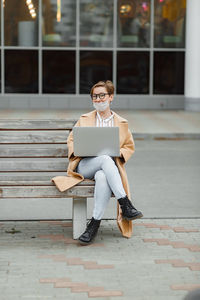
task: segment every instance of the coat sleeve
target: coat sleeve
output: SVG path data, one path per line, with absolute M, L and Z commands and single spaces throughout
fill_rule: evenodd
M 71 131 L 67 139 L 68 151 L 68 159 L 73 158 L 74 154 L 74 150 L 73 135 L 73 131 Z M 73 126 L 80 126 L 80 120 L 78 120 L 76 124 Z
M 120 153 L 122 158 L 124 161 L 124 163 L 126 163 L 130 157 L 131 157 L 135 150 L 135 146 L 134 141 L 132 135 L 132 134 L 129 129 L 128 130 L 124 143 L 120 149 Z

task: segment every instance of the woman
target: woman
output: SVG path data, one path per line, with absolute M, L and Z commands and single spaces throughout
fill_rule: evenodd
M 142 213 L 133 206 L 130 200 L 130 194 L 127 177 L 124 165 L 134 152 L 134 143 L 131 132 L 128 128 L 128 122 L 112 111 L 110 109 L 110 105 L 113 100 L 114 94 L 114 87 L 112 81 L 100 81 L 92 87 L 90 93 L 95 110 L 89 113 L 82 115 L 75 126 L 96 126 L 100 127 L 119 126 L 120 141 L 120 157 L 113 158 L 106 155 L 103 155 L 95 157 L 87 157 L 83 158 L 74 156 L 73 145 L 73 133 L 71 132 L 67 140 L 68 148 L 69 165 L 67 171 L 68 177 L 58 176 L 53 178 L 52 180 L 61 192 L 77 184 L 86 178 L 95 180 L 94 204 L 93 215 L 85 231 L 79 238 L 80 244 L 86 245 L 92 242 L 98 231 L 99 226 L 108 202 L 113 192 L 117 200 L 118 206 L 118 213 L 117 222 L 123 236 L 130 237 L 132 233 L 132 220 L 143 217 Z

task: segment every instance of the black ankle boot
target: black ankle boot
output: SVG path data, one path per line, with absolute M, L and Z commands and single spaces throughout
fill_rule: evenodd
M 126 197 L 118 199 L 118 201 L 122 210 L 122 217 L 127 220 L 132 220 L 143 217 L 143 214 L 134 207 L 131 202 L 128 198 L 127 195 Z
M 80 244 L 85 245 L 90 244 L 92 242 L 96 235 L 98 231 L 98 229 L 100 225 L 101 220 L 97 220 L 92 217 L 92 219 L 88 222 L 87 227 L 84 233 L 80 236 L 78 240 L 79 240 Z

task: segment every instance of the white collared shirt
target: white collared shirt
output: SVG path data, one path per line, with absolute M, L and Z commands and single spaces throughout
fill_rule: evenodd
M 114 115 L 112 111 L 111 112 L 111 116 L 109 116 L 109 117 L 105 119 L 101 118 L 100 114 L 99 114 L 97 110 L 96 119 L 96 127 L 113 127 L 114 125 Z

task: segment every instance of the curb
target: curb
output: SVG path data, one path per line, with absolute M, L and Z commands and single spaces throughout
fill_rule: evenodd
M 165 140 L 200 140 L 200 133 L 133 133 L 132 131 L 132 134 L 135 140 L 156 140 L 160 141 Z

